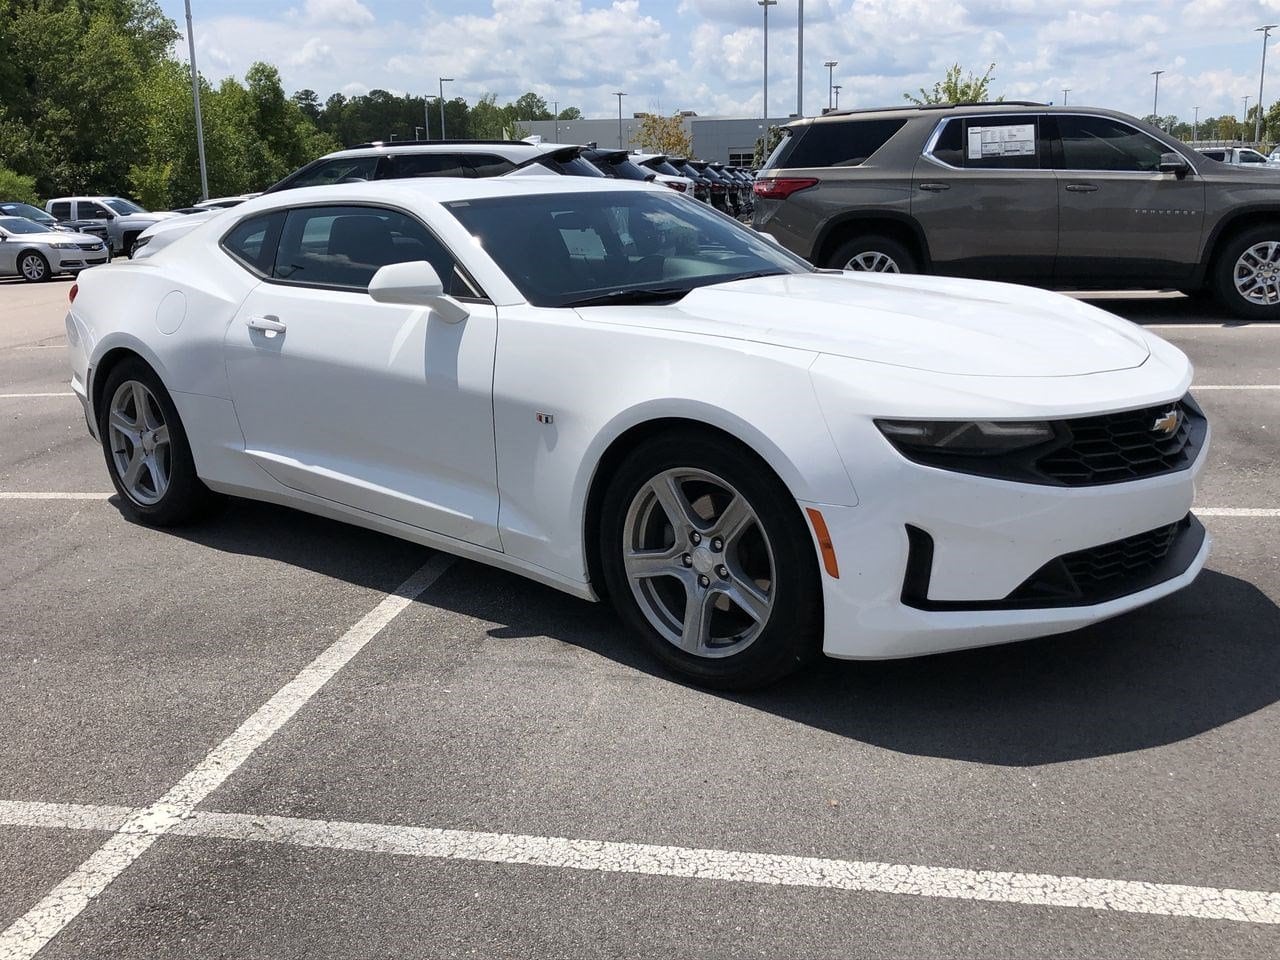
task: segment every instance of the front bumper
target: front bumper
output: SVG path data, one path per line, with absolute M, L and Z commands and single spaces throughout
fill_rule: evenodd
M 1191 583 L 1207 561 L 1212 540 L 1190 513 L 1197 478 L 1206 461 L 1207 441 L 1190 468 L 1145 480 L 1094 487 L 1049 487 L 969 476 L 913 464 L 904 467 L 897 498 L 881 507 L 801 504 L 821 509 L 837 554 L 840 578 L 823 575 L 825 618 L 824 652 L 836 658 L 871 659 L 917 656 L 1000 643 L 1074 630 L 1143 606 Z M 1082 555 L 1176 526 L 1167 554 L 1133 577 L 1109 581 L 1110 589 L 1052 592 L 1039 583 L 1063 558 Z M 923 551 L 919 533 L 926 534 L 929 550 Z M 927 569 L 922 577 L 922 551 L 927 552 Z

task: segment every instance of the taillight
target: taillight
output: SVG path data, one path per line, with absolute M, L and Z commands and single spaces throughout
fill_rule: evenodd
M 74 283 L 69 287 L 68 296 L 69 303 L 73 303 L 78 293 L 78 283 Z
M 665 185 L 672 189 L 682 193 L 686 192 L 686 184 L 678 181 L 664 181 Z
M 753 186 L 753 191 L 756 196 L 768 199 L 785 199 L 794 193 L 817 185 L 820 181 L 815 178 L 776 178 L 757 180 Z

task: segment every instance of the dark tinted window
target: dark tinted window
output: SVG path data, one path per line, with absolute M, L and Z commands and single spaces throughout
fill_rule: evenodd
M 5 203 L 0 205 L 0 211 L 6 215 L 23 217 L 39 223 L 52 223 L 54 218 L 43 210 L 25 203 Z
M 1158 171 L 1161 154 L 1169 151 L 1164 145 L 1139 130 L 1121 122 L 1100 117 L 1062 115 L 1056 118 L 1063 151 L 1062 169 L 1101 171 Z
M 275 247 L 285 215 L 280 211 L 247 219 L 238 224 L 222 238 L 221 245 L 232 256 L 254 271 L 264 275 L 269 274 L 274 257 Z
M 952 166 L 970 169 L 1039 169 L 1043 166 L 1038 117 L 1014 115 L 994 117 L 955 118 L 947 121 L 932 150 L 932 156 Z
M 373 180 L 379 156 L 341 158 L 318 162 L 301 170 L 270 188 L 269 192 L 278 190 L 333 184 L 347 182 Z
M 487 177 L 500 176 L 515 169 L 516 164 L 500 156 L 484 154 L 472 154 L 464 157 L 465 163 L 469 165 L 475 177 Z
M 570 176 L 604 177 L 603 173 L 587 160 L 576 153 L 570 154 L 557 152 L 542 155 L 536 162 L 559 174 Z
M 95 202 L 87 201 L 78 201 L 78 219 L 107 219 L 111 216 L 106 209 L 101 205 Z
M 290 210 L 284 224 L 272 272 L 275 278 L 301 284 L 366 289 L 374 274 L 383 265 L 426 259 L 435 268 L 450 295 L 474 298 L 479 294 L 456 267 L 456 261 L 436 238 L 418 221 L 397 211 L 382 208 L 329 206 Z
M 866 161 L 906 124 L 905 119 L 869 119 L 842 122 L 814 123 L 795 136 L 794 146 L 786 156 L 778 156 L 777 165 L 789 168 L 810 168 L 859 165 Z
M 59 220 L 67 220 L 71 218 L 71 205 L 69 201 L 59 201 L 51 204 L 50 211 L 53 216 Z
M 403 179 L 423 177 L 464 177 L 472 175 L 470 168 L 458 154 L 434 153 L 432 154 L 414 154 L 390 156 L 380 178 L 393 179 Z

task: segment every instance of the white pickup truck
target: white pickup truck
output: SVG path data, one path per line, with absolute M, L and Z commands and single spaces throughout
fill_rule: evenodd
M 150 213 L 131 201 L 118 197 L 99 196 L 57 197 L 46 202 L 45 210 L 60 222 L 74 229 L 104 237 L 113 254 L 131 255 L 136 239 L 144 230 L 158 222 L 179 215 L 172 213 Z
M 1272 164 L 1266 156 L 1257 151 L 1250 148 L 1239 148 L 1221 147 L 1219 148 L 1201 148 L 1197 151 L 1207 158 L 1234 165 L 1258 164 L 1269 165 L 1280 172 L 1280 164 Z

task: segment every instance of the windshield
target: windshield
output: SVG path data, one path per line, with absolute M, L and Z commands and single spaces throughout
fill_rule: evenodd
M 143 208 L 132 202 L 121 198 L 108 198 L 104 201 L 116 214 L 126 215 L 136 213 L 143 213 L 147 212 Z
M 805 273 L 813 270 L 806 262 L 719 213 L 667 191 L 592 191 L 575 194 L 565 193 L 457 201 L 445 205 L 534 306 L 561 307 L 604 297 L 659 290 L 674 300 L 696 287 L 754 276 Z
M 23 203 L 5 203 L 0 205 L 0 212 L 7 216 L 24 218 L 44 224 L 56 223 L 56 219 L 43 210 L 31 205 Z
M 2 217 L 0 221 L 0 227 L 12 234 L 38 234 L 48 232 L 48 228 L 22 217 Z

